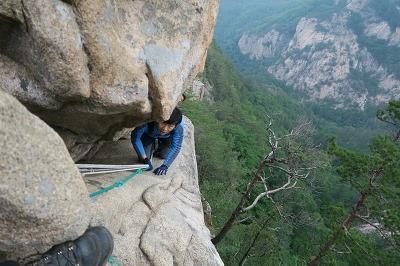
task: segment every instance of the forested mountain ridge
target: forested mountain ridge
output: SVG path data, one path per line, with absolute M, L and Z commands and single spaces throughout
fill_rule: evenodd
M 392 172 L 385 175 L 382 181 L 388 181 L 389 185 L 385 184 L 380 188 L 387 189 L 384 202 L 378 202 L 371 196 L 367 203 L 371 214 L 366 220 L 378 222 L 379 230 L 395 230 L 392 225 L 397 226 L 398 212 L 393 204 L 397 204 L 398 181 L 391 183 L 398 175 L 400 167 L 400 147 L 390 140 L 382 139 L 374 144 L 382 145 L 383 157 L 377 153 L 379 146 L 375 146 L 371 156 L 345 151 L 337 145 L 328 153 L 325 137 L 321 137 L 317 127 L 309 142 L 321 149 L 302 155 L 308 167 L 310 162 L 317 166 L 307 178 L 298 182 L 296 189 L 288 189 L 275 194 L 270 198 L 262 198 L 255 208 L 241 214 L 225 237 L 216 245 L 225 265 L 306 265 L 313 257 L 319 254 L 330 237 L 336 236 L 335 247 L 329 252 L 324 252 L 321 265 L 368 265 L 371 261 L 376 265 L 397 265 L 399 255 L 393 242 L 398 237 L 383 239 L 376 227 L 369 232 L 362 230 L 370 224 L 359 219 L 347 225 L 348 234 L 344 236 L 340 224 L 347 216 L 359 199 L 360 188 L 354 185 L 364 185 L 364 174 L 383 158 L 391 158 L 389 167 Z M 181 106 L 185 114 L 193 121 L 195 128 L 196 153 L 199 172 L 199 181 L 202 194 L 211 206 L 213 223 L 212 233 L 218 234 L 241 198 L 260 160 L 269 152 L 268 139 L 268 114 L 273 120 L 273 131 L 279 136 L 283 136 L 299 123 L 316 119 L 304 103 L 296 101 L 276 91 L 269 85 L 253 82 L 236 71 L 220 50 L 213 45 L 209 50 L 204 74 L 199 78 L 212 86 L 211 92 L 213 101 L 197 101 L 198 97 L 189 97 Z M 282 185 L 282 176 L 275 176 L 266 167 L 264 174 L 268 177 L 266 186 L 273 189 Z M 246 207 L 263 191 L 261 182 L 259 182 L 247 198 Z M 384 112 L 381 116 L 392 117 Z M 387 223 L 384 228 L 379 221 Z M 349 182 L 353 174 L 355 179 Z
M 282 1 L 278 3 L 274 1 L 252 1 L 246 5 L 245 1 L 222 0 L 220 13 L 216 30 L 216 41 L 240 69 L 254 76 L 271 76 L 282 81 L 313 101 L 323 100 L 335 108 L 352 108 L 363 109 L 369 106 L 376 106 L 400 95 L 400 1 L 396 0 L 377 1 L 373 0 L 337 0 L 333 1 L 301 0 Z
M 369 42 L 367 48 L 359 44 L 359 35 L 348 41 L 349 34 L 355 34 L 348 24 L 357 25 L 366 21 L 363 15 L 370 15 L 368 9 L 373 3 L 369 1 L 353 1 L 353 7 L 346 1 L 326 1 L 304 0 L 271 1 L 263 0 L 243 1 L 222 0 L 214 45 L 209 49 L 205 70 L 200 80 L 211 85 L 212 101 L 199 101 L 190 97 L 182 105 L 183 110 L 192 120 L 195 126 L 196 149 L 201 192 L 212 208 L 214 243 L 226 265 L 397 265 L 399 260 L 398 244 L 399 198 L 400 149 L 398 138 L 400 131 L 400 104 L 391 100 L 388 110 L 380 112 L 377 120 L 376 109 L 387 107 L 387 100 L 396 94 L 396 89 L 388 90 L 392 95 L 379 96 L 382 90 L 371 81 L 394 71 L 389 65 L 381 66 Z M 308 86 L 303 90 L 268 72 L 289 58 L 295 63 L 289 70 L 296 69 L 298 63 L 302 62 L 298 77 L 310 82 L 308 64 L 312 65 L 314 51 L 316 55 L 316 85 L 325 73 L 332 84 L 353 85 L 345 77 L 355 64 L 360 67 L 369 66 L 374 71 L 352 76 L 352 82 L 359 81 L 359 87 L 339 90 L 338 95 L 316 98 Z M 307 140 L 295 140 L 288 145 L 280 144 L 280 148 L 297 147 L 293 150 L 281 150 L 275 159 L 278 164 L 269 168 L 262 164 L 274 149 L 272 143 L 275 136 L 283 142 L 286 136 L 293 137 L 292 129 L 305 122 L 314 126 Z M 299 180 L 293 187 L 290 182 L 281 190 L 283 180 L 292 178 L 291 171 L 297 167 L 301 169 L 312 169 L 307 177 Z M 384 51 L 394 62 L 391 67 L 395 67 L 397 54 L 389 55 L 397 46 L 389 43 L 396 31 L 396 26 L 384 46 L 380 44 L 375 51 Z M 298 149 L 309 145 L 316 148 L 301 153 L 300 160 L 286 169 L 284 164 L 293 160 Z M 374 6 L 375 15 L 390 21 L 382 15 L 394 1 L 382 3 L 383 10 Z M 342 60 L 348 67 L 339 68 L 328 60 Z M 356 151 L 343 148 L 342 144 L 364 150 Z M 296 54 L 287 52 L 290 43 L 295 47 Z M 262 194 L 272 190 L 278 192 L 267 197 Z M 345 8 L 351 16 L 343 20 Z M 281 173 L 273 171 L 280 168 L 289 171 Z M 273 121 L 273 129 L 269 123 L 269 116 Z M 298 42 L 292 41 L 296 34 Z

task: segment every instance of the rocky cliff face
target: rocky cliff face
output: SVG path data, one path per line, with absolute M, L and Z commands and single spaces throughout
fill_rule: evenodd
M 254 59 L 258 60 L 266 58 L 276 57 L 282 48 L 281 46 L 286 44 L 284 38 L 286 37 L 274 29 L 267 33 L 263 36 L 259 37 L 256 35 L 243 34 L 239 40 L 238 44 L 241 54 L 248 55 L 250 59 Z
M 130 173 L 123 173 L 100 177 L 82 178 L 68 153 L 76 160 L 103 147 L 94 159 L 107 163 L 134 163 L 133 151 L 128 139 L 113 144 L 106 141 L 119 139 L 131 128 L 146 121 L 167 119 L 186 88 L 191 86 L 197 73 L 203 69 L 208 45 L 211 41 L 218 7 L 218 0 L 194 0 L 177 2 L 172 0 L 121 0 L 1 0 L 0 5 L 0 125 L 0 174 L 1 180 L 0 193 L 0 248 L 0 259 L 28 259 L 44 252 L 54 245 L 78 237 L 90 225 L 104 224 L 112 231 L 115 241 L 114 257 L 125 265 L 224 265 L 210 239 L 210 233 L 205 225 L 198 183 L 192 124 L 185 118 L 186 132 L 183 148 L 166 176 L 160 177 L 145 172 L 122 187 L 90 200 L 87 194 L 120 179 Z M 9 94 L 13 95 L 31 111 L 46 122 L 31 114 Z M 46 123 L 57 131 L 58 136 Z
M 137 125 L 147 120 L 163 120 L 167 119 L 180 98 L 183 91 L 204 66 L 207 48 L 211 41 L 218 5 L 218 0 L 194 0 L 181 2 L 152 0 L 148 1 L 78 0 L 39 0 L 35 1 L 23 0 L 3 0 L 0 4 L 0 84 L 3 89 L 15 96 L 32 111 L 57 130 L 62 135 L 75 160 L 83 157 L 95 144 L 107 139 L 117 138 L 119 130 Z
M 203 81 L 199 79 L 195 79 L 193 83 L 191 88 L 187 91 L 188 95 L 193 97 L 193 99 L 200 101 L 213 101 L 212 90 L 213 88 L 210 83 L 206 80 Z
M 168 172 L 167 176 L 156 176 L 150 172 L 146 172 L 140 175 L 120 189 L 109 192 L 93 200 L 91 204 L 92 218 L 91 225 L 104 224 L 113 230 L 115 240 L 115 250 L 114 255 L 125 265 L 224 265 L 210 239 L 210 233 L 205 223 L 198 182 L 197 166 L 194 147 L 194 129 L 190 120 L 184 118 L 185 136 L 181 151 Z M 121 139 L 119 142 L 106 143 L 91 161 L 98 163 L 114 163 L 118 164 L 131 162 L 134 152 L 129 139 Z M 106 177 L 91 177 L 85 178 L 89 191 L 95 191 L 116 179 L 120 179 L 128 174 L 124 173 Z M 162 161 L 155 158 L 153 162 L 157 167 Z
M 0 145 L 0 176 L 1 180 L 0 193 L 0 261 L 6 258 L 23 260 L 44 252 L 54 245 L 77 238 L 90 225 L 105 225 L 113 234 L 115 243 L 113 257 L 124 265 L 224 265 L 210 239 L 210 233 L 205 224 L 201 199 L 198 184 L 197 166 L 194 147 L 193 124 L 185 118 L 185 136 L 181 151 L 165 176 L 156 176 L 151 172 L 142 173 L 121 187 L 110 191 L 95 198 L 89 199 L 89 194 L 126 177 L 129 172 L 92 176 L 82 178 L 70 157 L 65 145 L 59 136 L 42 121 L 30 113 L 13 97 L 0 90 Z M 129 139 L 123 139 L 116 143 L 112 142 L 106 143 L 90 162 L 123 164 L 134 163 L 133 150 Z M 162 161 L 153 161 L 157 167 Z
M 400 97 L 400 77 L 398 72 L 400 45 L 400 25 L 396 26 L 397 20 L 393 21 L 393 16 L 400 17 L 400 9 L 393 6 L 394 11 L 384 17 L 390 11 L 376 12 L 375 2 L 367 0 L 349 0 L 342 8 L 338 8 L 328 16 L 320 17 L 314 17 L 306 14 L 298 21 L 293 34 L 287 31 L 279 32 L 279 25 L 272 26 L 273 29 L 264 35 L 243 33 L 238 43 L 241 53 L 253 60 L 269 60 L 274 57 L 272 61 L 268 61 L 267 71 L 274 76 L 308 95 L 311 100 L 330 100 L 337 107 L 355 107 L 363 109 L 367 103 L 375 105 L 387 101 L 393 97 Z M 335 1 L 337 6 L 341 1 Z
M 0 261 L 6 258 L 11 259 L 21 259 L 39 253 L 43 253 L 56 244 L 75 239 L 85 231 L 90 221 L 89 201 L 87 189 L 61 138 L 45 123 L 29 112 L 16 99 L 0 90 L 0 183 Z

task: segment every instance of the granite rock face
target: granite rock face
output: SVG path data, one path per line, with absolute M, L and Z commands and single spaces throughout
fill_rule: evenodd
M 199 79 L 195 79 L 190 90 L 187 91 L 188 95 L 193 97 L 193 99 L 200 101 L 213 101 L 213 97 L 212 92 L 213 88 L 212 86 L 207 80 L 203 81 Z
M 360 44 L 358 37 L 348 25 L 352 14 L 345 11 L 340 14 L 335 14 L 327 20 L 322 20 L 315 18 L 302 18 L 297 25 L 296 31 L 283 54 L 281 60 L 268 68 L 269 72 L 279 79 L 284 80 L 288 84 L 305 93 L 313 100 L 330 99 L 335 102 L 337 108 L 344 108 L 352 106 L 362 109 L 369 104 L 377 105 L 399 96 L 400 90 L 400 80 L 380 63 L 368 49 Z M 389 32 L 386 24 L 383 22 L 378 24 L 369 24 L 366 28 L 366 35 L 381 39 L 385 38 L 389 41 Z
M 22 12 L 22 5 L 21 1 L 11 0 L 2 0 L 0 3 L 0 20 L 10 21 L 14 20 L 16 21 L 23 22 L 24 20 Z
M 207 50 L 211 41 L 218 7 L 218 0 L 191 0 L 178 3 L 172 0 L 154 0 L 124 1 L 100 0 L 75 0 L 67 1 L 55 0 L 19 1 L 5 0 L 0 5 L 0 78 L 4 90 L 12 94 L 24 103 L 27 107 L 59 132 L 66 131 L 69 136 L 73 136 L 75 145 L 84 144 L 85 148 L 75 148 L 74 158 L 79 159 L 90 150 L 90 145 L 105 139 L 112 139 L 120 129 L 134 126 L 149 120 L 166 120 L 179 100 L 185 88 L 192 83 L 197 73 L 203 69 Z
M 333 108 L 350 108 L 363 109 L 382 104 L 393 98 L 399 98 L 400 92 L 400 77 L 398 69 L 399 65 L 400 27 L 389 18 L 397 16 L 393 12 L 400 10 L 394 2 L 384 2 L 386 11 L 376 9 L 377 1 L 369 0 L 347 0 L 345 1 L 330 1 L 330 8 L 321 8 L 320 13 L 315 13 L 306 9 L 298 13 L 294 12 L 282 13 L 278 17 L 283 20 L 260 20 L 258 24 L 254 21 L 249 10 L 248 20 L 252 22 L 242 28 L 237 46 L 241 54 L 256 62 L 252 62 L 276 78 L 283 81 L 291 88 L 297 90 L 303 99 L 315 102 L 322 102 Z M 265 4 L 264 9 L 272 5 Z M 236 59 L 242 58 L 236 55 Z
M 246 33 L 242 35 L 238 42 L 238 46 L 242 54 L 247 55 L 252 59 L 260 60 L 260 59 L 273 57 L 277 55 L 284 44 L 284 39 L 285 37 L 275 30 L 272 30 L 260 38 L 256 35 L 250 35 Z
M 89 205 L 87 189 L 62 140 L 51 128 L 38 118 L 27 111 L 25 107 L 14 98 L 0 90 L 0 213 L 0 259 L 18 259 L 45 252 L 54 245 L 65 241 L 74 239 L 81 235 L 88 227 L 90 218 L 88 209 Z
M 0 175 L 1 179 L 0 192 L 0 259 L 15 259 L 26 261 L 48 250 L 54 245 L 79 237 L 89 226 L 104 225 L 114 234 L 114 259 L 126 265 L 224 265 L 211 240 L 210 232 L 205 223 L 200 191 L 198 185 L 198 177 L 193 135 L 194 129 L 191 121 L 184 117 L 185 129 L 185 136 L 181 151 L 165 176 L 157 176 L 150 172 L 143 172 L 122 186 L 90 199 L 87 193 L 96 191 L 129 176 L 130 172 L 86 176 L 82 177 L 73 162 L 61 138 L 42 121 L 30 113 L 12 96 L 0 91 L 0 145 Z M 137 162 L 129 139 L 124 138 L 117 142 L 106 142 L 90 163 L 131 164 Z M 155 158 L 153 163 L 156 167 L 163 162 Z
M 165 176 L 157 176 L 150 172 L 145 172 L 137 176 L 122 187 L 110 191 L 95 198 L 92 202 L 92 225 L 102 224 L 111 229 L 114 235 L 115 245 L 114 256 L 125 265 L 224 265 L 211 241 L 210 232 L 205 224 L 201 199 L 198 183 L 197 167 L 194 147 L 193 124 L 185 117 L 185 136 L 181 151 Z M 129 139 L 117 141 L 117 143 L 106 143 L 91 161 L 95 163 L 113 163 L 118 164 L 131 163 L 135 161 L 133 149 Z M 95 191 L 130 174 L 128 173 L 121 173 L 106 176 L 89 176 L 85 178 L 89 191 Z M 163 162 L 157 159 L 152 164 L 158 166 Z

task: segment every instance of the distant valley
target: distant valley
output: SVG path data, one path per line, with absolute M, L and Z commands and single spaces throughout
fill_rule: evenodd
M 377 106 L 400 96 L 400 0 L 377 1 L 373 0 L 345 0 L 319 1 L 313 0 L 263 1 L 256 0 L 247 3 L 252 8 L 246 8 L 246 1 L 222 0 L 219 20 L 216 31 L 216 39 L 218 44 L 239 69 L 256 77 L 268 76 L 281 81 L 304 99 L 327 104 L 335 109 L 346 109 L 351 108 L 362 110 L 370 106 Z

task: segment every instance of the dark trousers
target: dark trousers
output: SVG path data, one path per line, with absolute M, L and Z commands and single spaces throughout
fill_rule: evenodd
M 156 139 L 152 138 L 145 134 L 143 134 L 141 138 L 142 143 L 146 154 L 147 158 L 151 159 L 154 153 L 154 156 L 159 158 L 164 159 L 166 158 L 171 141 L 169 138 L 163 139 L 162 138 Z

